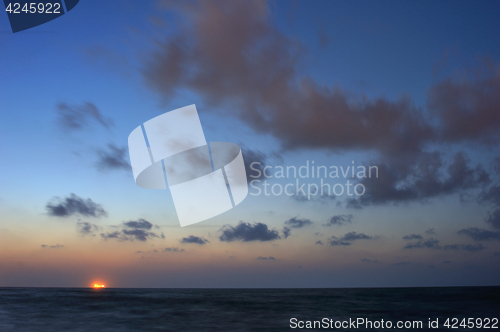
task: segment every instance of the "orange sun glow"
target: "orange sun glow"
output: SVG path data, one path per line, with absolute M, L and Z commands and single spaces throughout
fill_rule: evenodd
M 103 284 L 98 284 L 96 283 L 91 286 L 95 289 L 100 288 L 105 288 L 105 285 Z

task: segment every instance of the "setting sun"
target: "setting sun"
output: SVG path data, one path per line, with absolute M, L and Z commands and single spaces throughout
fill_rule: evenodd
M 105 288 L 105 285 L 103 284 L 95 284 L 94 283 L 93 288 L 97 289 L 98 288 Z

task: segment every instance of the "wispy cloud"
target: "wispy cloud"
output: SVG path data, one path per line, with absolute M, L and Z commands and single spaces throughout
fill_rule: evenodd
M 348 214 L 348 215 L 343 214 L 341 215 L 336 215 L 332 216 L 324 226 L 330 226 L 337 225 L 339 226 L 352 223 L 353 216 L 352 214 Z
M 186 249 L 182 249 L 175 247 L 167 247 L 162 250 L 162 252 L 173 252 L 177 253 L 180 252 L 184 252 L 185 250 Z
M 311 220 L 303 218 L 297 218 L 295 217 L 285 221 L 285 225 L 286 225 L 292 228 L 301 228 L 305 226 L 312 225 L 313 223 Z
M 458 234 L 469 236 L 471 238 L 476 241 L 495 240 L 500 240 L 500 231 L 492 231 L 476 227 L 472 227 L 464 229 L 458 231 Z
M 478 251 L 486 249 L 482 244 L 478 244 L 474 245 L 470 244 L 453 244 L 439 245 L 440 241 L 431 237 L 430 239 L 422 240 L 415 242 L 407 244 L 403 249 L 417 249 L 428 248 L 440 250 L 463 250 L 467 251 L 472 252 Z
M 347 246 L 352 244 L 352 242 L 359 240 L 373 240 L 375 237 L 367 235 L 363 233 L 352 232 L 348 232 L 344 236 L 340 238 L 333 236 L 329 237 L 328 243 L 332 246 Z
M 60 248 L 64 248 L 64 245 L 57 244 L 55 245 L 48 245 L 42 244 L 41 247 L 43 248 L 56 249 Z
M 70 105 L 66 103 L 58 103 L 56 110 L 58 117 L 58 122 L 61 127 L 66 130 L 75 130 L 83 128 L 90 125 L 93 122 L 99 124 L 104 127 L 108 128 L 113 125 L 113 121 L 111 119 L 104 116 L 102 114 L 95 104 L 88 102 L 86 102 L 81 105 Z
M 259 260 L 275 260 L 275 257 L 270 256 L 266 257 L 260 256 L 256 259 Z
M 97 225 L 87 222 L 78 221 L 77 223 L 77 227 L 78 231 L 81 235 L 88 235 L 95 236 L 95 234 L 99 229 L 99 227 Z
M 131 167 L 127 159 L 127 147 L 118 147 L 113 144 L 108 144 L 107 149 L 100 149 L 96 151 L 98 159 L 96 166 L 99 170 L 131 170 Z

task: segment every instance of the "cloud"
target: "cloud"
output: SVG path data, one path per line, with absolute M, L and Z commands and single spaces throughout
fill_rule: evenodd
M 436 239 L 430 238 L 431 239 L 417 241 L 417 242 L 407 244 L 403 249 L 413 249 L 430 248 L 440 250 L 463 250 L 471 252 L 479 251 L 487 248 L 480 244 L 475 245 L 467 244 L 453 244 L 443 245 L 443 246 L 439 244 L 440 241 Z
M 256 241 L 272 241 L 280 239 L 278 231 L 274 230 L 270 230 L 266 224 L 261 223 L 257 223 L 251 224 L 240 221 L 238 225 L 235 227 L 229 225 L 225 225 L 220 231 L 222 231 L 222 235 L 219 237 L 220 241 L 226 242 L 239 241 L 245 242 Z
M 90 198 L 86 199 L 86 200 L 78 196 L 73 193 L 71 193 L 69 197 L 62 199 L 58 197 L 54 197 L 51 202 L 47 203 L 46 208 L 50 216 L 65 217 L 73 215 L 78 214 L 85 217 L 90 217 L 99 218 L 103 216 L 107 216 L 107 213 L 100 204 L 94 203 Z
M 267 154 L 262 152 L 258 150 L 253 150 L 246 148 L 242 148 L 242 153 L 244 160 L 244 164 L 246 172 L 247 177 L 247 181 L 250 182 L 254 180 L 261 180 L 266 178 L 264 172 L 264 167 L 268 165 L 269 159 L 271 155 L 278 156 L 277 154 Z
M 405 249 L 426 248 L 440 248 L 439 244 L 439 240 L 438 240 L 431 238 L 429 239 L 420 241 L 412 243 L 407 244 L 404 248 Z
M 203 245 L 209 242 L 209 241 L 201 237 L 191 235 L 188 237 L 186 237 L 181 240 L 181 243 L 191 243 L 201 245 Z
M 428 103 L 427 108 L 439 123 L 439 138 L 444 141 L 457 143 L 462 142 L 476 142 L 488 145 L 493 145 L 500 142 L 500 107 L 500 69 L 491 63 L 477 69 L 472 73 L 464 73 L 459 77 L 446 79 L 430 88 L 428 92 Z
M 295 217 L 285 221 L 285 224 L 291 227 L 292 228 L 300 228 L 313 224 L 313 223 L 311 220 L 307 219 L 299 219 Z
M 421 239 L 422 239 L 422 236 L 417 234 L 409 234 L 411 235 L 407 235 L 402 238 L 405 240 Z
M 259 260 L 275 260 L 275 258 L 271 256 L 266 257 L 260 256 L 256 259 Z
M 352 244 L 351 242 L 358 240 L 371 240 L 375 238 L 373 236 L 369 236 L 363 233 L 351 232 L 347 233 L 342 237 L 340 238 L 334 237 L 336 236 L 331 236 L 328 242 L 331 246 L 347 246 Z
M 122 232 L 123 236 L 122 237 L 123 240 L 127 239 L 127 240 L 131 239 L 135 239 L 141 241 L 145 241 L 150 238 L 159 237 L 159 236 L 152 232 L 148 232 L 142 229 L 123 229 Z
M 131 228 L 144 229 L 148 230 L 152 228 L 153 226 L 153 224 L 144 219 L 139 219 L 136 221 L 132 221 L 124 222 L 123 224 L 127 227 Z
M 63 245 L 58 244 L 54 245 L 49 245 L 51 246 L 47 245 L 44 244 L 40 246 L 43 248 L 47 248 L 52 249 L 62 248 L 65 246 Z
M 116 239 L 120 241 L 132 241 L 136 240 L 141 241 L 146 241 L 153 238 L 164 238 L 163 233 L 161 235 L 148 231 L 154 226 L 150 222 L 144 219 L 139 219 L 136 221 L 130 221 L 122 223 L 122 229 L 117 231 L 105 233 L 100 234 L 102 238 L 106 240 L 111 239 Z
M 191 91 L 210 109 L 239 118 L 258 133 L 271 135 L 278 139 L 284 150 L 301 148 L 326 149 L 334 152 L 351 151 L 373 151 L 382 159 L 376 162 L 381 172 L 379 179 L 362 179 L 367 191 L 360 200 L 348 200 L 348 206 L 352 208 L 381 204 L 420 201 L 481 186 L 489 182 L 489 175 L 479 166 L 469 167 L 460 154 L 445 162 L 448 157 L 439 152 L 429 152 L 429 148 L 448 151 L 447 144 L 466 142 L 491 146 L 500 140 L 500 127 L 500 70 L 492 64 L 486 69 L 489 74 L 461 80 L 449 78 L 435 84 L 428 89 L 427 108 L 420 108 L 407 96 L 394 101 L 384 97 L 368 98 L 336 86 L 326 86 L 303 74 L 308 51 L 298 40 L 287 36 L 274 25 L 268 3 L 263 1 L 228 1 L 198 1 L 183 5 L 164 5 L 174 14 L 172 19 L 182 18 L 182 26 L 174 32 L 164 31 L 165 39 L 155 40 L 157 47 L 144 61 L 142 73 L 148 87 L 167 101 L 181 91 Z M 299 197 L 292 198 L 305 201 Z
M 130 170 L 131 168 L 127 158 L 127 147 L 120 148 L 112 144 L 108 144 L 107 150 L 100 149 L 96 151 L 98 157 L 98 161 L 95 166 L 100 170 Z
M 492 227 L 496 229 L 500 229 L 500 209 L 497 209 L 490 213 L 487 219 L 486 220 L 487 223 L 491 224 Z
M 482 192 L 479 196 L 479 202 L 484 203 L 491 203 L 495 205 L 500 207 L 500 185 L 494 185 L 489 188 L 489 189 Z
M 271 134 L 280 139 L 285 148 L 298 148 L 303 147 L 343 149 L 375 149 L 387 151 L 409 151 L 418 149 L 423 141 L 433 136 L 432 128 L 424 120 L 420 111 L 405 99 L 393 102 L 383 98 L 368 100 L 336 87 L 321 86 L 308 77 L 300 77 L 299 72 L 300 63 L 305 60 L 305 48 L 299 42 L 284 35 L 273 25 L 267 3 L 258 1 L 246 2 L 223 1 L 211 2 L 200 1 L 191 6 L 179 6 L 174 9 L 190 18 L 187 25 L 175 35 L 170 35 L 147 60 L 143 74 L 148 85 L 166 99 L 183 89 L 191 90 L 201 96 L 207 104 L 219 107 L 227 106 L 239 112 L 233 112 L 257 131 Z
M 345 234 L 342 238 L 342 240 L 347 241 L 353 241 L 363 239 L 373 239 L 373 237 L 371 236 L 369 236 L 363 233 L 350 232 L 350 233 Z
M 378 177 L 367 178 L 361 179 L 360 183 L 366 188 L 366 193 L 357 200 L 352 199 L 348 202 L 347 207 L 359 208 L 363 206 L 416 201 L 425 201 L 430 198 L 453 193 L 486 185 L 490 183 L 490 176 L 483 168 L 481 164 L 471 167 L 469 159 L 465 153 L 461 152 L 456 153 L 450 162 L 444 162 L 442 153 L 435 151 L 416 154 L 401 154 L 400 158 L 388 158 L 387 161 L 378 165 L 379 172 Z
M 319 240 L 318 241 L 317 240 L 315 244 L 318 245 L 324 245 L 323 241 Z
M 338 215 L 332 216 L 326 224 L 324 224 L 324 226 L 328 226 L 339 225 L 339 226 L 352 223 L 353 215 L 351 214 L 347 214 L 349 215 Z
M 435 228 L 431 228 L 427 230 L 426 229 L 425 233 L 430 235 L 435 234 Z
M 463 229 L 458 231 L 458 234 L 460 234 L 468 236 L 474 240 L 476 241 L 493 240 L 500 240 L 500 231 L 492 231 L 476 227 L 471 227 L 469 228 Z
M 77 227 L 78 231 L 81 235 L 90 235 L 95 236 L 95 231 L 96 233 L 99 229 L 99 227 L 97 225 L 87 222 L 78 221 L 77 223 Z
M 290 196 L 290 198 L 297 202 L 318 202 L 322 204 L 326 204 L 330 203 L 337 198 L 336 197 L 336 196 L 332 194 L 328 195 L 328 194 L 321 195 L 317 195 L 309 197 L 306 195 L 299 192 L 299 194 Z
M 92 103 L 86 102 L 81 105 L 70 105 L 66 103 L 58 103 L 56 110 L 58 117 L 58 122 L 61 127 L 66 130 L 77 130 L 89 125 L 90 122 L 94 122 L 99 124 L 106 128 L 108 128 L 113 125 L 112 120 L 103 116 L 99 109 Z
M 359 259 L 363 262 L 368 263 L 377 263 L 378 261 L 379 260 L 375 260 L 363 258 L 364 259 Z
M 291 228 L 289 227 L 284 227 L 282 233 L 283 231 L 283 235 L 285 239 L 288 238 L 291 234 Z
M 162 252 L 182 252 L 186 251 L 184 249 L 180 249 L 176 247 L 167 247 L 162 250 Z
M 500 175 L 500 157 L 495 157 L 493 160 L 492 165 L 493 169 L 495 172 L 495 173 Z
M 444 250 L 463 250 L 471 252 L 479 251 L 487 248 L 481 244 L 474 244 L 476 245 L 470 244 L 454 244 L 450 245 L 445 245 L 441 248 Z

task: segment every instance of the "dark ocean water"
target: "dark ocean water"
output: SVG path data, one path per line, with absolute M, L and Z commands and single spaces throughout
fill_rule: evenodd
M 500 287 L 452 287 L 448 288 L 382 288 L 348 289 L 106 289 L 96 290 L 80 288 L 0 288 L 0 332 L 21 331 L 229 331 L 266 331 L 315 330 L 290 327 L 290 318 L 305 321 L 320 321 L 324 318 L 340 322 L 361 318 L 372 321 L 390 321 L 394 325 L 399 321 L 422 321 L 422 328 L 411 330 L 464 330 L 499 331 L 499 323 L 492 329 L 494 320 L 489 323 L 490 329 L 464 328 L 458 325 L 463 318 L 475 318 L 474 324 L 486 323 L 487 319 L 500 318 Z M 458 318 L 457 329 L 448 328 L 443 326 L 447 318 Z M 439 329 L 428 329 L 428 318 L 439 319 Z M 361 325 L 356 329 L 351 327 L 342 330 L 366 330 L 366 325 Z M 334 328 L 314 329 L 317 330 L 338 330 Z M 368 329 L 379 331 L 388 329 Z M 392 331 L 400 330 L 393 326 Z

